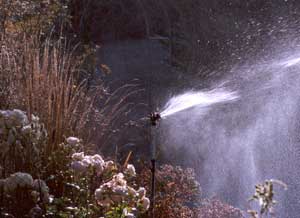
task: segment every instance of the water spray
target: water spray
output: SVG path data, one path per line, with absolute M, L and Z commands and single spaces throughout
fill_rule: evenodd
M 236 92 L 227 91 L 223 88 L 217 88 L 215 89 L 206 91 L 202 91 L 194 92 L 196 91 L 191 91 L 174 97 L 169 100 L 162 111 L 158 112 L 151 112 L 148 117 L 150 124 L 150 132 L 151 154 L 151 172 L 152 176 L 151 181 L 151 214 L 152 218 L 154 218 L 155 202 L 155 184 L 156 162 L 156 141 L 151 138 L 156 135 L 154 132 L 156 130 L 160 120 L 167 118 L 172 115 L 197 106 L 200 110 L 205 111 L 211 106 L 218 103 L 223 103 L 231 101 L 238 99 L 238 96 Z

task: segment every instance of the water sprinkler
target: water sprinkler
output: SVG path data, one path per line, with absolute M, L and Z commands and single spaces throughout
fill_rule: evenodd
M 156 142 L 151 141 L 152 145 L 151 158 L 151 166 L 152 164 L 151 171 L 152 176 L 151 181 L 151 217 L 154 218 L 155 216 L 155 182 L 156 164 Z M 151 112 L 149 116 L 149 120 L 152 127 L 156 127 L 158 125 L 158 121 L 161 119 L 161 115 L 157 112 Z M 152 135 L 151 132 L 153 131 L 150 131 L 150 135 Z
M 157 112 L 152 112 L 151 114 L 150 112 L 149 119 L 150 117 L 150 122 L 152 126 L 156 126 L 158 122 L 161 118 L 161 115 Z

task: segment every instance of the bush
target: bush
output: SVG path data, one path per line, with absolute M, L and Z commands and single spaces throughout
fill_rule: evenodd
M 18 171 L 22 171 L 29 172 L 35 176 L 38 176 L 43 165 L 42 160 L 45 154 L 47 139 L 47 132 L 43 124 L 39 122 L 39 117 L 32 115 L 30 121 L 24 112 L 20 110 L 4 111 L 0 111 L 0 159 L 2 168 L 6 170 L 2 172 L 2 176 L 6 176 Z
M 212 199 L 210 200 L 206 200 L 208 201 L 201 203 L 204 204 L 200 207 L 199 208 L 197 212 L 199 218 L 244 218 L 242 211 L 227 204 L 225 204 L 220 201 L 216 199 Z
M 176 167 L 169 165 L 163 165 L 157 170 L 156 185 L 155 210 L 155 217 L 161 218 L 174 217 L 196 217 L 197 208 L 200 202 L 200 187 L 197 181 L 196 182 L 194 171 L 191 169 L 183 169 L 180 167 Z M 139 184 L 146 187 L 149 191 L 150 187 L 149 181 L 151 181 L 151 173 L 149 169 L 143 169 L 139 178 Z
M 195 217 L 203 218 L 244 218 L 242 211 L 227 204 L 223 203 L 217 199 L 205 199 L 201 198 L 201 191 L 200 186 L 195 177 L 194 170 L 189 168 L 185 169 L 169 165 L 163 165 L 157 169 L 156 184 L 155 211 L 155 217 L 160 218 L 165 218 L 169 217 L 178 218 L 197 218 Z M 139 176 L 138 183 L 150 190 L 151 173 L 150 170 L 145 167 L 141 169 L 141 175 Z M 144 215 L 143 217 L 149 217 Z
M 16 217 L 40 217 L 43 215 L 46 217 L 65 217 L 71 215 L 75 217 L 97 217 L 102 214 L 108 217 L 134 217 L 148 210 L 150 202 L 146 195 L 146 190 L 142 187 L 138 187 L 135 183 L 136 172 L 134 166 L 126 163 L 125 165 L 121 166 L 112 161 L 105 161 L 100 155 L 91 153 L 86 146 L 82 146 L 82 141 L 75 137 L 68 137 L 65 142 L 58 145 L 58 149 L 50 153 L 45 152 L 48 147 L 44 146 L 47 138 L 47 132 L 39 121 L 39 118 L 32 115 L 31 123 L 24 112 L 19 110 L 12 111 L 0 111 L 0 131 L 1 135 L 0 148 L 1 153 L 0 160 L 3 179 L 0 179 L 0 207 L 1 216 L 5 214 L 10 214 Z

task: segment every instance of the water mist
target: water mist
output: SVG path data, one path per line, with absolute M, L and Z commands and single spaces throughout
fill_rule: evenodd
M 178 96 L 174 97 L 170 99 L 165 107 L 160 114 L 162 118 L 172 115 L 181 111 L 183 111 L 189 109 L 193 107 L 197 107 L 197 110 L 204 110 L 209 108 L 209 106 L 219 103 L 231 101 L 237 99 L 238 97 L 237 93 L 233 92 L 230 92 L 224 89 L 220 88 L 217 88 L 212 90 L 206 91 L 190 91 Z
M 300 90 L 300 56 L 294 55 L 285 59 L 281 59 L 249 65 L 238 66 L 232 69 L 232 74 L 225 79 L 229 81 L 224 85 L 204 91 L 194 91 L 186 92 L 181 95 L 171 98 L 161 112 L 162 120 L 160 126 L 160 141 L 166 156 L 172 161 L 194 167 L 203 188 L 204 195 L 209 197 L 216 195 L 225 201 L 246 210 L 248 197 L 253 193 L 255 184 L 271 178 L 282 180 L 289 185 L 289 191 L 284 193 L 278 192 L 276 197 L 280 202 L 277 208 L 278 217 L 294 218 L 298 216 L 300 197 L 300 178 L 298 170 L 300 166 L 299 160 L 300 128 L 299 122 Z

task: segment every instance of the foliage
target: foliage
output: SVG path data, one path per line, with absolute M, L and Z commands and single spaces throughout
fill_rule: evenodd
M 225 204 L 220 201 L 216 199 L 213 199 L 209 200 L 202 202 L 202 206 L 199 208 L 198 213 L 198 218 L 223 218 L 244 218 L 242 211 L 227 204 Z
M 2 54 L 0 75 L 6 83 L 2 85 L 3 92 L 1 98 L 4 99 L 1 106 L 7 108 L 21 108 L 25 110 L 30 114 L 38 114 L 41 119 L 44 123 L 49 133 L 49 141 L 48 150 L 52 152 L 54 144 L 59 144 L 62 140 L 64 135 L 70 135 L 76 133 L 79 129 L 83 129 L 92 114 L 94 107 L 93 103 L 96 95 L 100 98 L 103 94 L 103 85 L 96 86 L 87 92 L 86 82 L 79 82 L 78 78 L 80 75 L 80 68 L 82 61 L 82 57 L 76 56 L 72 50 L 68 46 L 65 40 L 52 41 L 51 39 L 46 40 L 45 43 L 40 43 L 38 37 L 25 37 L 23 43 L 17 39 L 8 38 L 4 43 L 2 47 L 1 54 Z M 7 96 L 14 96 L 13 98 Z
M 132 104 L 128 103 L 128 99 L 133 95 L 139 91 L 137 84 L 128 84 L 118 88 L 111 92 L 109 90 L 99 78 L 90 78 L 89 74 L 84 66 L 86 55 L 78 55 L 75 48 L 71 47 L 63 37 L 58 40 L 48 38 L 42 43 L 36 35 L 30 37 L 24 37 L 21 42 L 18 38 L 8 37 L 2 41 L 3 45 L 0 49 L 0 108 L 20 108 L 30 114 L 37 114 L 45 125 L 48 131 L 49 135 L 47 146 L 47 152 L 55 151 L 59 143 L 63 141 L 64 137 L 70 135 L 76 135 L 88 142 L 93 139 L 93 142 L 97 141 L 99 147 L 107 147 L 112 137 L 118 138 L 119 130 L 128 128 L 128 115 L 132 109 Z
M 168 217 L 196 217 L 197 208 L 200 202 L 200 187 L 197 181 L 196 182 L 194 171 L 191 169 L 183 169 L 180 167 L 176 167 L 169 165 L 162 165 L 157 171 L 156 195 L 155 200 L 155 217 L 161 218 Z M 149 169 L 143 169 L 139 178 L 140 184 L 150 189 L 149 183 L 151 173 Z
M 65 142 L 59 145 L 59 149 L 45 156 L 46 146 L 40 146 L 40 140 L 46 140 L 47 133 L 40 123 L 38 118 L 34 117 L 33 123 L 29 123 L 28 118 L 24 112 L 19 110 L 1 111 L 0 124 L 1 122 L 1 160 L 0 158 L 3 179 L 0 180 L 0 185 L 1 215 L 10 214 L 16 217 L 39 217 L 44 214 L 47 217 L 67 217 L 72 214 L 75 217 L 97 217 L 101 215 L 114 218 L 119 217 L 134 217 L 148 210 L 150 202 L 146 195 L 146 190 L 143 188 L 135 189 L 135 177 L 136 175 L 134 166 L 126 163 L 124 166 L 120 166 L 112 161 L 104 161 L 102 157 L 97 154 L 91 155 L 84 152 L 92 152 L 81 144 L 82 141 L 74 137 L 67 138 Z M 26 202 L 20 207 L 16 206 L 22 202 Z M 17 165 L 21 159 L 21 166 Z M 37 178 L 39 178 L 34 180 L 32 175 Z M 36 165 L 31 164 L 33 160 Z M 34 155 L 34 158 L 29 155 Z
M 107 217 L 120 217 L 124 214 L 134 217 L 136 214 L 148 209 L 149 205 L 145 207 L 140 207 L 142 200 L 147 199 L 144 192 L 141 194 L 142 187 L 137 192 L 130 184 L 134 185 L 134 176 L 133 171 L 127 169 L 132 169 L 133 166 L 129 164 L 124 168 L 111 161 L 104 161 L 100 155 L 85 155 L 83 151 L 79 152 L 83 147 L 78 144 L 72 145 L 68 144 L 68 146 L 72 146 L 73 150 L 69 155 L 70 161 L 68 165 L 70 167 L 65 172 L 69 172 L 69 176 L 64 176 L 59 179 L 65 181 L 62 189 L 63 195 L 58 198 L 54 199 L 53 204 L 49 205 L 48 210 L 48 214 L 57 217 L 62 217 L 62 214 L 72 214 L 76 217 L 97 217 L 100 215 L 104 215 Z M 73 152 L 78 149 L 78 152 Z
M 227 204 L 223 203 L 217 199 L 204 199 L 200 197 L 201 190 L 196 178 L 193 170 L 188 168 L 186 169 L 169 165 L 162 165 L 157 171 L 157 176 L 155 204 L 155 217 L 161 218 L 168 217 L 178 217 L 183 218 L 185 217 L 214 218 L 218 217 L 223 218 L 244 218 L 242 211 Z M 149 189 L 149 183 L 151 174 L 149 169 L 142 168 L 141 175 L 139 178 L 139 183 Z
M 64 37 L 56 38 L 41 36 L 41 33 L 45 31 L 43 24 L 33 25 L 38 29 L 16 28 L 28 24 L 26 19 L 36 19 L 27 14 L 17 22 L 13 23 L 13 30 L 8 27 L 11 22 L 9 17 L 5 17 L 3 24 L 5 28 L 1 29 L 0 68 L 0 109 L 7 109 L 20 108 L 21 110 L 2 111 L 0 118 L 1 135 L 0 146 L 1 161 L 0 165 L 1 173 L 1 183 L 0 196 L 1 206 L 0 211 L 1 215 L 20 217 L 38 217 L 42 214 L 47 217 L 96 217 L 106 214 L 114 214 L 115 208 L 122 208 L 122 216 L 132 216 L 145 210 L 149 207 L 149 200 L 145 195 L 139 195 L 137 190 L 128 185 L 135 181 L 133 177 L 126 187 L 130 187 L 131 193 L 135 193 L 130 202 L 123 200 L 108 207 L 101 206 L 95 198 L 95 190 L 101 188 L 101 183 L 106 184 L 117 174 L 123 172 L 127 179 L 134 169 L 133 165 L 119 166 L 111 161 L 105 162 L 105 167 L 112 167 L 112 171 L 108 173 L 106 171 L 94 173 L 94 168 L 88 162 L 90 157 L 96 158 L 98 155 L 91 155 L 97 148 L 89 142 L 82 146 L 81 141 L 73 137 L 65 138 L 69 135 L 80 135 L 87 143 L 92 138 L 98 141 L 99 147 L 108 145 L 113 134 L 117 133 L 116 126 L 120 129 L 126 127 L 123 119 L 121 125 L 118 119 L 130 110 L 130 105 L 126 101 L 133 94 L 137 92 L 135 84 L 118 88 L 110 94 L 100 79 L 90 79 L 90 71 L 95 71 L 94 66 L 85 59 L 91 54 L 84 52 L 90 49 L 83 46 L 84 55 L 78 55 L 77 46 L 73 47 L 71 43 Z M 24 187 L 18 183 L 14 191 L 7 193 L 7 181 L 11 182 L 13 178 L 19 178 L 19 175 L 42 180 L 53 197 L 51 202 L 37 201 L 32 198 L 32 184 Z M 74 160 L 71 155 L 77 152 L 85 152 L 84 164 L 86 173 L 78 175 L 74 167 Z M 28 202 L 17 209 L 17 205 L 24 201 Z
M 260 209 L 259 213 L 260 217 L 263 217 L 263 215 L 274 214 L 273 210 L 276 203 L 277 203 L 274 199 L 274 184 L 280 185 L 281 186 L 285 188 L 283 189 L 287 189 L 287 185 L 281 181 L 272 179 L 271 180 L 267 180 L 263 183 L 261 184 L 257 184 L 255 187 L 255 192 L 253 196 L 248 200 L 251 201 L 256 201 L 259 203 Z M 258 217 L 258 213 L 257 212 L 253 210 L 249 210 L 248 213 L 254 218 Z
M 31 34 L 38 32 L 43 33 L 48 33 L 56 22 L 56 24 L 61 24 L 65 22 L 70 18 L 68 14 L 68 7 L 69 1 L 64 1 L 56 0 L 52 1 L 42 0 L 19 1 L 1 0 L 0 3 L 0 22 L 1 28 L 5 33 L 14 34 L 24 33 Z
M 30 120 L 28 117 L 22 110 L 14 110 L 0 111 L 0 159 L 1 177 L 4 179 L 0 179 L 1 205 L 5 205 L 1 210 L 2 216 L 5 212 L 18 217 L 25 211 L 30 214 L 39 213 L 42 211 L 41 206 L 50 201 L 49 189 L 45 181 L 40 179 L 45 168 L 45 161 L 44 163 L 47 138 L 47 132 L 43 124 L 39 120 L 37 116 L 31 115 Z
M 45 182 L 41 179 L 37 179 L 33 180 L 32 176 L 27 173 L 17 172 L 4 179 L 0 179 L 1 199 L 1 217 L 5 214 L 10 214 L 16 217 L 23 217 L 27 212 L 29 217 L 40 217 L 43 213 L 43 205 L 49 203 L 51 199 L 49 193 L 49 189 Z
M 82 141 L 75 137 L 68 137 L 65 142 L 60 144 L 57 150 L 45 157 L 45 147 L 43 142 L 47 139 L 47 132 L 36 116 L 32 115 L 31 122 L 23 111 L 15 110 L 12 111 L 0 111 L 1 152 L 2 150 L 1 162 L 2 174 L 4 178 L 0 180 L 2 214 L 10 214 L 16 217 L 38 217 L 43 214 L 47 217 L 97 217 L 102 214 L 109 218 L 124 217 L 148 217 L 144 214 L 149 208 L 150 202 L 146 195 L 146 189 L 142 187 L 138 188 L 137 183 L 149 189 L 150 170 L 144 168 L 137 178 L 134 166 L 126 162 L 122 167 L 113 161 L 105 161 L 99 154 L 92 154 L 92 150 L 82 145 Z M 241 211 L 218 200 L 200 200 L 200 188 L 192 169 L 184 169 L 163 164 L 157 171 L 157 195 L 155 199 L 155 217 L 198 217 L 213 218 L 218 217 L 227 218 L 244 218 Z M 286 188 L 285 184 L 276 180 L 270 180 L 256 186 L 256 192 L 250 200 L 257 200 L 261 207 L 260 215 L 269 213 L 275 204 L 273 188 L 274 183 L 282 185 Z M 248 213 L 253 217 L 257 217 L 257 213 L 252 210 Z M 20 207 L 16 206 L 21 202 L 27 202 Z M 26 155 L 35 155 L 30 157 Z M 36 162 L 34 166 L 32 161 Z
M 0 155 L 1 165 L 6 170 L 2 172 L 2 176 L 9 175 L 14 172 L 27 170 L 28 171 L 36 176 L 38 175 L 42 166 L 42 160 L 45 151 L 47 139 L 47 132 L 45 129 L 44 125 L 39 122 L 39 118 L 37 116 L 31 115 L 31 119 L 29 120 L 25 113 L 19 110 L 7 111 L 0 111 Z

